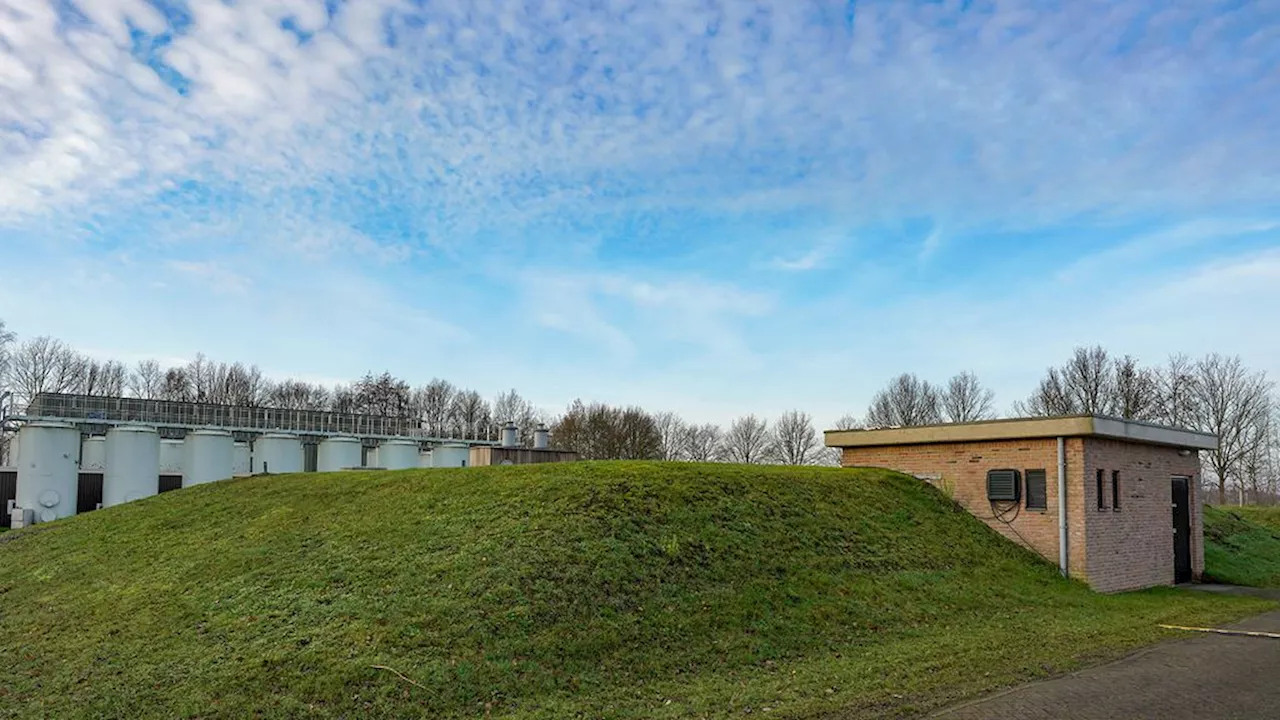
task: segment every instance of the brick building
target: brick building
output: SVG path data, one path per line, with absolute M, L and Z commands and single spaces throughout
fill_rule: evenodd
M 1190 431 L 1116 419 L 1086 416 L 1008 420 L 903 428 L 826 432 L 826 446 L 841 449 L 843 467 L 881 467 L 908 473 L 934 484 L 1002 535 L 1037 552 L 1098 591 L 1112 592 L 1198 580 L 1203 569 L 1203 534 L 1198 451 L 1217 448 L 1216 437 Z

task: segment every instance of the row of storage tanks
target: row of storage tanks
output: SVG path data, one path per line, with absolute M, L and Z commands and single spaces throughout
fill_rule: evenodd
M 52 422 L 33 422 L 22 427 L 16 440 L 16 452 L 10 452 L 18 469 L 14 514 L 19 523 L 46 522 L 76 514 L 79 473 L 99 471 L 103 475 L 102 507 L 108 507 L 157 494 L 161 475 L 181 475 L 183 488 L 243 475 L 304 472 L 305 458 L 302 438 L 288 433 L 265 433 L 250 443 L 236 442 L 229 431 L 206 429 L 188 431 L 183 440 L 162 439 L 154 427 L 121 425 L 110 429 L 106 435 L 81 439 L 81 432 L 75 425 Z M 422 452 L 419 442 L 410 438 L 384 440 L 366 455 L 361 440 L 351 437 L 331 437 L 318 442 L 315 470 L 323 472 L 362 468 L 405 469 L 420 467 L 465 467 L 470 451 L 466 443 L 447 443 Z

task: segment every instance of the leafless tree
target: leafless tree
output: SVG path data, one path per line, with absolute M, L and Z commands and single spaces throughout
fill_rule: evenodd
M 16 339 L 16 334 L 8 330 L 5 321 L 0 318 L 0 390 L 7 389 L 8 385 L 10 362 L 11 347 Z
M 497 431 L 508 422 L 514 422 L 518 429 L 518 440 L 521 445 L 526 446 L 532 445 L 533 436 L 537 421 L 537 409 L 514 389 L 498 394 L 492 405 L 493 422 L 499 427 L 493 428 Z
M 479 393 L 473 390 L 464 390 L 456 393 L 453 398 L 450 415 L 450 425 L 453 437 L 476 439 L 488 426 L 491 417 L 491 413 L 487 403 Z
M 72 363 L 79 377 L 76 391 L 85 395 L 105 397 L 120 397 L 123 393 L 127 372 L 121 363 L 109 360 L 100 362 L 86 358 L 79 358 Z
M 832 429 L 839 430 L 856 430 L 863 429 L 864 425 L 862 419 L 851 413 L 844 415 L 837 419 Z
M 24 407 L 42 393 L 73 392 L 79 380 L 79 359 L 76 353 L 60 341 L 44 336 L 23 341 L 12 353 L 10 372 L 14 392 L 20 406 Z
M 370 372 L 354 385 L 356 412 L 385 417 L 406 417 L 409 413 L 409 384 L 385 371 L 377 376 Z
M 1212 354 L 1196 362 L 1194 387 L 1195 407 L 1195 428 L 1219 437 L 1218 449 L 1206 453 L 1207 464 L 1218 484 L 1218 501 L 1225 504 L 1228 484 L 1247 458 L 1257 452 L 1259 444 L 1265 441 L 1267 434 L 1258 430 L 1268 424 L 1273 410 L 1272 386 L 1263 373 L 1248 370 L 1239 358 Z
M 585 459 L 657 459 L 661 452 L 661 436 L 654 418 L 638 407 L 620 408 L 596 402 L 588 404 L 576 399 L 560 419 L 554 423 L 551 432 L 556 447 L 573 450 Z
M 671 412 L 662 412 L 654 415 L 654 421 L 660 437 L 660 444 L 659 459 L 671 461 L 683 459 L 685 455 L 685 445 L 687 437 L 688 427 L 679 416 Z
M 1113 369 L 1114 363 L 1105 349 L 1100 346 L 1089 348 L 1076 348 L 1068 362 L 1061 367 L 1048 369 L 1036 390 L 1028 400 L 1015 406 L 1020 414 L 1036 416 L 1051 416 L 1085 414 L 1111 415 L 1115 404 L 1115 379 Z
M 901 427 L 934 424 L 941 422 L 942 414 L 940 394 L 931 384 L 912 374 L 903 374 L 891 381 L 888 386 L 875 395 L 868 411 L 866 423 L 867 427 Z
M 160 397 L 164 400 L 172 401 L 189 402 L 193 401 L 195 397 L 191 381 L 186 368 L 182 367 L 175 367 L 167 370 L 164 376 Z
M 994 418 L 994 392 L 982 385 L 976 374 L 967 371 L 959 374 L 950 379 L 945 389 L 942 390 L 940 400 L 945 421 L 954 423 L 971 422 Z
M 164 382 L 164 371 L 156 360 L 144 360 L 138 362 L 129 374 L 127 385 L 129 394 L 136 398 L 151 399 L 160 397 Z
M 1114 385 L 1114 397 L 1110 413 L 1125 419 L 1140 420 L 1154 420 L 1159 417 L 1161 405 L 1159 373 L 1140 366 L 1135 358 L 1127 355 L 1113 363 Z
M 1076 348 L 1067 363 L 1060 367 L 1050 368 L 1030 398 L 1014 406 L 1019 414 L 1034 416 L 1088 415 L 1117 416 L 1125 419 L 1154 420 L 1163 416 L 1165 401 L 1162 390 L 1167 378 L 1160 373 L 1140 366 L 1137 360 L 1129 356 L 1114 358 L 1101 346 Z
M 724 433 L 718 425 L 708 423 L 700 425 L 690 425 L 685 430 L 682 449 L 683 457 L 694 462 L 711 462 L 719 459 L 719 451 L 722 445 Z
M 443 437 L 447 433 L 451 406 L 456 390 L 452 384 L 442 379 L 435 379 L 414 392 L 414 403 L 429 434 L 438 437 Z
M 1170 357 L 1166 366 L 1155 374 L 1158 385 L 1158 403 L 1157 416 L 1161 422 L 1176 427 L 1192 427 L 1195 423 L 1197 398 L 1196 387 L 1197 377 L 1196 362 L 1184 354 L 1175 354 Z
M 734 463 L 755 464 L 765 463 L 771 459 L 774 440 L 767 421 L 751 414 L 734 420 L 723 439 L 720 453 L 725 461 Z
M 329 410 L 332 406 L 332 393 L 322 385 L 293 380 L 286 380 L 268 385 L 263 393 L 264 403 L 269 407 L 280 409 L 315 410 Z
M 773 436 L 775 446 L 774 455 L 781 464 L 790 465 L 816 465 L 823 448 L 809 414 L 798 410 L 794 410 L 785 413 L 775 422 Z
M 358 412 L 357 403 L 357 396 L 355 388 L 350 385 L 339 384 L 335 386 L 330 394 L 330 403 L 328 409 L 332 412 L 349 414 Z

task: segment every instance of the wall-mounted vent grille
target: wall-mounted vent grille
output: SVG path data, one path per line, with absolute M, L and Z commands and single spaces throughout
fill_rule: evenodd
M 993 502 L 1018 502 L 1021 498 L 1020 490 L 1021 482 L 1020 473 L 1016 470 L 990 470 L 987 476 L 987 489 L 988 499 Z

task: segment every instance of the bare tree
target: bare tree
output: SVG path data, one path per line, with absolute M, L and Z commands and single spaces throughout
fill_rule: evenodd
M 758 418 L 754 415 L 747 415 L 734 420 L 722 441 L 721 455 L 726 462 L 750 464 L 759 464 L 767 462 L 771 457 L 774 440 L 766 420 Z
M 994 392 L 984 387 L 974 373 L 966 371 L 959 374 L 950 379 L 940 398 L 943 414 L 947 422 L 956 423 L 986 420 L 994 417 Z
M 1190 427 L 1194 425 L 1197 412 L 1197 394 L 1196 389 L 1197 377 L 1196 362 L 1184 354 L 1177 354 L 1170 357 L 1166 366 L 1155 374 L 1158 385 L 1158 402 L 1157 415 L 1161 422 L 1176 427 Z
M 500 426 L 510 422 L 515 423 L 518 429 L 518 440 L 521 445 L 531 445 L 535 428 L 537 412 L 535 407 L 521 396 L 514 388 L 498 395 L 492 406 L 492 418 L 495 424 Z
M 1153 420 L 1159 418 L 1161 406 L 1159 374 L 1152 370 L 1140 367 L 1136 359 L 1127 355 L 1113 363 L 1113 391 L 1114 395 L 1110 413 L 1125 419 L 1140 420 Z
M 375 376 L 371 371 L 354 385 L 356 412 L 385 417 L 403 417 L 409 414 L 409 386 L 406 382 L 386 372 Z
M 85 395 L 105 397 L 120 397 L 123 393 L 127 372 L 121 363 L 111 360 L 100 362 L 85 358 L 78 358 L 70 362 L 78 375 L 77 392 Z
M 935 424 L 942 421 L 942 407 L 939 393 L 932 385 L 912 374 L 903 374 L 891 381 L 888 386 L 875 395 L 868 411 L 866 423 L 867 427 L 902 427 Z
M 839 430 L 856 430 L 863 429 L 864 424 L 861 418 L 851 413 L 844 415 L 837 419 L 832 429 Z
M 138 362 L 130 373 L 127 384 L 129 394 L 136 398 L 149 399 L 158 398 L 163 388 L 164 378 L 164 372 L 158 362 L 154 360 L 144 360 Z
M 1052 416 L 1086 414 L 1101 415 L 1112 415 L 1115 404 L 1115 390 L 1114 363 L 1105 349 L 1100 346 L 1089 348 L 1076 348 L 1068 362 L 1061 367 L 1048 369 L 1035 392 L 1025 403 L 1019 403 L 1015 406 L 1020 414 L 1036 416 Z
M 491 414 L 487 403 L 479 393 L 473 390 L 464 390 L 456 393 L 453 398 L 450 415 L 450 425 L 453 437 L 476 439 L 488 425 Z
M 438 437 L 444 437 L 447 433 L 451 406 L 456 390 L 452 384 L 442 379 L 433 379 L 430 383 L 414 392 L 415 399 L 414 403 L 429 434 Z
M 655 459 L 660 457 L 662 440 L 657 424 L 653 417 L 636 407 L 619 408 L 596 402 L 585 404 L 580 400 L 575 400 L 560 419 L 556 421 L 551 431 L 556 446 L 577 452 L 585 459 Z
M 1249 456 L 1256 452 L 1268 434 L 1258 431 L 1269 422 L 1273 408 L 1270 383 L 1263 373 L 1248 370 L 1239 358 L 1212 354 L 1196 362 L 1194 392 L 1196 410 L 1194 428 L 1218 436 L 1218 449 L 1207 452 L 1207 463 L 1218 484 L 1218 503 L 1225 503 L 1228 483 Z
M 719 451 L 722 445 L 724 433 L 719 426 L 710 423 L 701 425 L 690 425 L 685 429 L 682 451 L 684 457 L 693 462 L 710 462 L 719 459 Z
M 678 460 L 685 457 L 685 446 L 687 437 L 688 427 L 679 416 L 671 412 L 662 412 L 654 415 L 654 421 L 660 437 L 660 445 L 659 458 L 668 461 Z
M 170 401 L 190 402 L 195 399 L 193 388 L 187 369 L 183 367 L 177 367 L 166 370 L 159 398 Z
M 328 389 L 322 385 L 293 380 L 286 380 L 281 382 L 267 385 L 262 394 L 264 404 L 269 407 L 280 409 L 319 410 L 329 410 L 332 406 L 332 395 Z
M 773 436 L 775 445 L 774 454 L 779 462 L 786 465 L 807 465 L 816 464 L 822 447 L 810 415 L 797 409 L 783 414 L 775 423 Z
M 5 321 L 0 318 L 0 390 L 7 389 L 8 385 L 10 362 L 11 347 L 16 338 L 16 334 L 8 330 Z
M 74 352 L 60 341 L 42 335 L 23 342 L 13 351 L 10 370 L 14 392 L 20 406 L 25 406 L 42 393 L 56 393 L 73 391 L 79 379 L 78 358 Z

